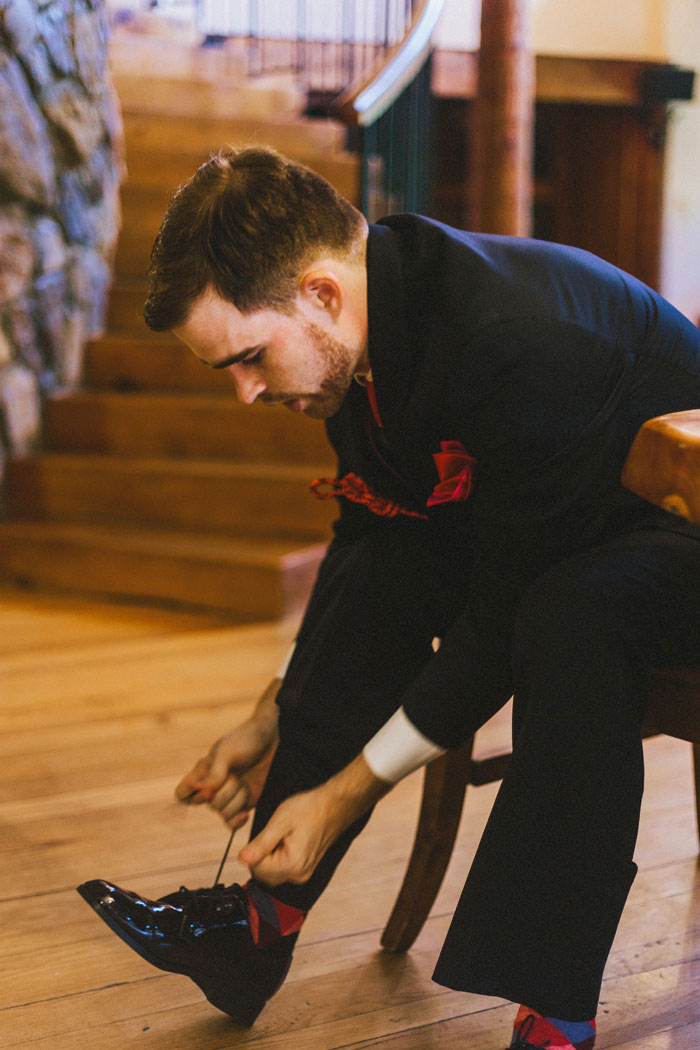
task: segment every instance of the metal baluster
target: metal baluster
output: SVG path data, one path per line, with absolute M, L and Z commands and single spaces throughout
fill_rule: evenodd
M 323 91 L 327 91 L 328 87 L 328 69 L 331 69 L 331 86 L 333 86 L 333 34 L 329 32 L 326 24 L 323 28 L 323 40 L 321 46 L 322 59 L 321 64 L 322 74 L 321 78 Z
M 307 66 L 306 35 L 306 7 L 305 0 L 297 0 L 296 13 L 296 32 L 295 57 L 297 78 L 301 79 L 303 70 L 307 82 L 307 87 L 310 87 Z
M 353 0 L 349 5 L 348 23 L 350 28 L 349 39 L 349 74 L 348 83 L 354 79 L 356 67 L 358 42 L 358 29 L 357 18 L 358 18 L 355 0 Z
M 266 72 L 266 57 L 267 43 L 265 15 L 266 11 L 266 5 L 265 0 L 261 1 L 258 28 L 260 63 L 260 73 L 263 74 Z
M 339 91 L 350 83 L 351 77 L 351 62 L 350 58 L 351 50 L 351 26 L 350 22 L 351 12 L 351 5 L 350 0 L 343 0 L 342 9 L 341 50 L 340 76 L 335 86 Z
M 258 5 L 257 0 L 248 0 L 248 74 L 253 76 L 256 71 L 255 67 L 258 59 L 258 41 L 256 33 L 258 9 Z

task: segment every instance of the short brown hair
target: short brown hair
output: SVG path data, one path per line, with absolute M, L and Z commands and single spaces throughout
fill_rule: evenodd
M 197 170 L 193 177 L 180 188 L 170 202 L 152 250 L 148 276 L 148 296 L 143 313 L 151 330 L 168 330 L 184 322 L 196 298 L 209 286 L 221 297 L 233 303 L 243 313 L 266 307 L 287 309 L 296 292 L 296 278 L 312 254 L 326 251 L 343 257 L 356 249 L 365 222 L 360 212 L 318 174 L 272 150 L 258 147 L 222 150 Z

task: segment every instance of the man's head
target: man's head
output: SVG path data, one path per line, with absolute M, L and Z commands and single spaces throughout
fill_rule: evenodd
M 153 330 L 173 330 L 206 364 L 230 370 L 240 400 L 285 404 L 324 419 L 339 408 L 355 370 L 363 365 L 366 354 L 366 294 L 364 260 L 367 226 L 361 214 L 320 176 L 269 149 L 224 150 L 201 167 L 172 199 L 152 251 L 149 273 L 149 294 L 143 315 Z

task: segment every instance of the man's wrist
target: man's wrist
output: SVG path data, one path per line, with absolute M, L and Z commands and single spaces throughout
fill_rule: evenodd
M 361 753 L 350 763 L 327 781 L 325 787 L 329 794 L 333 807 L 343 813 L 343 830 L 364 813 L 391 790 L 392 785 L 376 776 L 366 762 Z
M 279 708 L 276 700 L 282 682 L 276 678 L 271 681 L 258 701 L 249 719 L 249 721 L 261 724 L 277 725 L 279 714 Z

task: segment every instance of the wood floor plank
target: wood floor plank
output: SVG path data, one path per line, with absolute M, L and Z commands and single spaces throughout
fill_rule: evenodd
M 279 624 L 272 636 L 262 628 L 251 628 L 249 632 L 205 631 L 153 641 L 138 639 L 116 644 L 96 645 L 92 651 L 53 653 L 42 658 L 21 654 L 3 659 L 4 670 L 0 684 L 0 732 L 30 728 L 115 718 L 151 711 L 164 712 L 199 702 L 204 704 L 243 699 L 256 695 L 277 669 L 295 631 L 291 625 Z M 268 639 L 277 636 L 272 646 Z
M 160 973 L 136 957 L 115 938 L 110 937 L 106 935 L 78 942 L 82 960 L 80 968 L 70 967 L 70 945 L 50 951 L 37 967 L 35 979 L 36 997 L 15 1009 L 0 1035 L 0 1046 L 10 1045 L 17 1032 L 28 1026 L 38 1035 L 47 1027 L 45 1016 L 54 1013 L 46 1004 L 72 1000 L 71 1009 L 58 1012 L 63 1030 L 86 1031 L 96 1026 L 92 1005 L 88 1015 L 85 1010 L 86 1000 L 99 1002 L 99 1021 L 120 1022 L 168 1009 L 171 1025 L 183 1024 L 185 1011 L 198 1013 L 202 997 L 187 979 Z M 387 1008 L 410 1009 L 425 998 L 437 999 L 446 993 L 431 982 L 429 961 L 383 956 L 367 934 L 344 939 L 339 952 L 330 960 L 327 945 L 301 945 L 282 996 L 273 1003 L 248 1038 L 258 1042 L 281 1036 L 293 1029 L 306 1030 L 346 1022 L 356 1013 L 385 1012 Z M 9 979 L 22 977 L 22 958 L 10 968 Z M 348 985 L 352 985 L 353 995 L 348 998 Z M 193 1031 L 193 1046 L 199 1034 Z M 108 973 L 110 982 L 100 980 Z M 218 1016 L 204 1004 L 211 1016 Z
M 608 1044 L 609 1047 L 615 1046 L 621 1050 L 696 1050 L 700 1043 L 700 1023 L 692 1023 L 684 1026 L 675 1025 L 661 1032 L 657 1032 L 629 1042 L 613 1044 Z
M 254 704 L 251 698 L 232 702 L 228 696 L 219 704 L 213 702 L 164 714 L 157 712 L 71 725 L 70 739 L 66 742 L 52 725 L 33 730 L 0 734 L 0 789 L 5 800 L 40 798 L 62 792 L 87 791 L 106 783 L 135 782 L 154 777 L 179 777 L 200 754 L 206 754 L 212 742 L 248 714 Z
M 233 627 L 216 619 L 34 598 L 0 590 L 0 615 L 8 626 L 0 642 L 0 927 L 3 931 L 3 966 L 0 970 L 0 1047 L 27 1050 L 123 1050 L 134 1045 L 154 1050 L 213 1050 L 241 1046 L 264 1050 L 363 1050 L 502 1050 L 509 1040 L 514 1008 L 495 999 L 447 991 L 431 982 L 432 969 L 498 785 L 469 790 L 458 843 L 431 917 L 409 955 L 392 957 L 379 950 L 379 937 L 401 879 L 414 828 L 422 775 L 408 777 L 382 803 L 305 925 L 287 983 L 250 1030 L 241 1029 L 209 1006 L 189 979 L 156 971 L 115 938 L 74 891 L 84 879 L 105 876 L 154 898 L 183 884 L 194 887 L 212 882 L 227 838 L 223 824 L 207 811 L 178 806 L 173 799 L 173 784 L 200 752 L 247 711 L 284 654 L 297 625 Z M 658 738 L 646 742 L 647 784 L 637 855 L 640 868 L 606 969 L 597 1047 L 631 1050 L 689 1050 L 700 1045 L 700 882 L 689 748 L 681 742 Z M 508 744 L 507 710 L 479 738 L 484 751 Z M 228 882 L 247 875 L 233 856 L 224 873 Z M 246 839 L 241 832 L 232 852 Z

